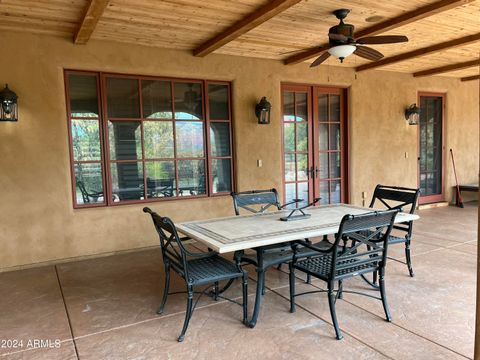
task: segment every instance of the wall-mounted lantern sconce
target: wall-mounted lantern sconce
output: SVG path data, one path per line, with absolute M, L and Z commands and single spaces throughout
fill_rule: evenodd
M 18 121 L 18 110 L 17 95 L 12 91 L 8 87 L 7 83 L 5 87 L 0 93 L 0 105 L 1 103 L 0 112 L 0 121 Z
M 268 124 L 270 123 L 270 119 L 271 105 L 266 98 L 267 97 L 262 97 L 262 98 L 255 108 L 255 113 L 258 120 L 258 124 Z
M 413 104 L 405 110 L 405 118 L 408 122 L 409 125 L 417 125 L 419 124 L 420 112 L 420 108 L 415 105 L 417 104 Z

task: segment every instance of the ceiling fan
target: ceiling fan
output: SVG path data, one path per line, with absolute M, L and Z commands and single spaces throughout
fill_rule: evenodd
M 315 60 L 309 67 L 314 67 L 320 65 L 332 55 L 337 58 L 342 62 L 347 57 L 351 55 L 352 53 L 363 58 L 374 61 L 377 61 L 384 57 L 382 53 L 372 48 L 365 46 L 367 44 L 385 44 L 407 42 L 408 38 L 402 35 L 396 35 L 376 36 L 364 37 L 357 40 L 354 39 L 354 26 L 343 22 L 349 13 L 350 9 L 339 9 L 332 12 L 340 21 L 339 25 L 334 26 L 329 29 L 329 46 L 325 49 L 326 51 Z

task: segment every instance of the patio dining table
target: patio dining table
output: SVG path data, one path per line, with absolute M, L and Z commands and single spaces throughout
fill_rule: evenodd
M 250 249 L 257 250 L 258 264 L 262 263 L 262 249 L 266 246 L 301 239 L 319 237 L 334 234 L 338 231 L 341 220 L 347 214 L 358 215 L 370 212 L 375 209 L 361 207 L 345 204 L 314 206 L 304 210 L 310 216 L 294 221 L 281 221 L 280 218 L 287 216 L 292 210 L 284 210 L 266 213 L 236 216 L 180 223 L 176 226 L 180 232 L 204 244 L 220 254 Z M 262 291 L 264 286 L 265 276 L 261 266 L 256 269 L 258 277 L 254 310 L 248 325 L 253 328 L 257 321 L 263 296 Z M 418 215 L 399 212 L 396 217 L 395 223 L 407 222 L 418 219 Z

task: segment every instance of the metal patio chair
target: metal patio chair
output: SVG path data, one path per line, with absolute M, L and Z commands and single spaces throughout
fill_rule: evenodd
M 420 190 L 413 188 L 399 187 L 382 185 L 378 184 L 375 188 L 370 205 L 368 206 L 371 208 L 378 206 L 380 206 L 388 210 L 392 210 L 397 209 L 406 213 L 414 214 L 417 206 L 417 202 L 420 194 Z M 405 255 L 406 261 L 404 262 L 397 259 L 391 258 L 390 259 L 407 265 L 410 276 L 414 278 L 414 274 L 411 261 L 411 251 L 410 247 L 411 243 L 413 227 L 413 220 L 406 222 L 393 225 L 394 233 L 389 236 L 389 245 L 403 243 L 405 244 Z M 373 285 L 376 286 L 376 276 L 374 273 L 373 278 Z
M 247 290 L 247 272 L 243 270 L 240 266 L 221 257 L 216 252 L 210 251 L 206 253 L 198 253 L 187 250 L 179 237 L 175 226 L 171 219 L 159 215 L 146 206 L 143 211 L 151 215 L 153 221 L 160 238 L 161 249 L 165 270 L 165 286 L 160 306 L 157 313 L 162 314 L 169 294 L 170 276 L 170 270 L 173 270 L 185 280 L 188 296 L 186 313 L 183 327 L 180 335 L 178 339 L 179 342 L 183 341 L 191 318 L 194 310 L 200 298 L 204 294 L 208 294 L 208 287 L 199 293 L 200 295 L 193 304 L 194 287 L 210 284 L 215 284 L 213 295 L 216 301 L 219 296 L 218 286 L 220 281 L 227 281 L 239 278 L 242 279 L 243 300 L 241 305 L 243 309 L 243 323 L 247 324 L 247 301 L 248 297 Z M 237 303 L 235 301 L 225 298 L 224 299 Z
M 92 202 L 97 203 L 99 197 L 103 197 L 103 191 L 91 191 L 93 190 L 87 191 L 87 190 L 84 183 L 80 180 L 76 180 L 76 185 L 79 189 L 81 193 L 83 201 L 84 204 L 88 204 Z
M 335 236 L 335 241 L 329 249 L 319 248 L 305 241 L 298 241 L 291 244 L 295 256 L 289 266 L 290 272 L 289 276 L 290 294 L 290 312 L 294 313 L 296 308 L 295 300 L 297 296 L 327 291 L 331 317 L 338 341 L 344 337 L 343 336 L 338 324 L 336 313 L 336 300 L 341 297 L 343 292 L 352 293 L 368 296 L 382 301 L 387 321 L 392 321 L 386 297 L 385 286 L 385 268 L 387 260 L 388 237 L 392 229 L 394 220 L 398 210 L 385 211 L 369 213 L 361 215 L 345 215 L 342 219 L 338 232 Z M 380 298 L 370 294 L 343 290 L 343 280 L 368 273 L 379 273 L 379 286 Z M 318 290 L 295 294 L 295 269 L 327 282 L 327 290 Z M 305 259 L 297 257 L 299 243 L 305 247 L 315 251 L 316 255 Z M 335 291 L 335 285 L 338 281 L 338 287 Z

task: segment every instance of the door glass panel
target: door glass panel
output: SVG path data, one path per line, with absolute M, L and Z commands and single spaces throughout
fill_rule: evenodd
M 300 181 L 308 180 L 307 173 L 308 175 L 308 158 L 307 154 L 297 154 L 296 159 L 297 157 L 297 180 Z
M 285 173 L 284 177 L 285 181 L 295 181 L 295 154 L 285 154 Z
M 297 207 L 300 207 L 308 205 L 309 191 L 309 189 L 308 182 L 300 182 L 302 183 L 298 183 L 298 191 L 297 198 L 301 199 L 303 200 L 298 203 Z
M 142 158 L 141 139 L 141 129 L 140 122 L 124 121 L 110 121 L 108 126 L 109 134 L 110 159 L 114 160 L 134 160 Z
M 138 80 L 136 79 L 122 78 L 117 78 L 107 77 L 107 106 L 108 116 L 111 118 L 140 118 Z
M 295 124 L 293 123 L 284 123 L 284 148 L 285 152 L 294 152 L 295 150 Z
M 319 202 L 324 205 L 327 204 L 329 204 L 329 182 L 327 181 L 320 181 L 320 195 L 319 193 L 320 198 L 321 198 Z
M 228 101 L 229 103 L 228 94 L 228 86 L 221 84 L 208 84 L 209 106 L 209 114 L 211 120 L 229 120 L 229 112 Z
M 339 95 L 330 94 L 329 96 L 330 108 L 330 114 L 329 120 L 332 122 L 339 122 L 340 120 L 340 99 Z
M 325 122 L 329 120 L 328 111 L 328 95 L 326 94 L 319 94 L 318 97 L 317 101 L 318 105 L 318 121 L 323 122 Z
M 283 95 L 283 121 L 294 121 L 295 112 L 294 99 L 294 93 L 289 91 L 285 91 Z
M 305 93 L 295 93 L 296 111 L 296 121 L 306 121 L 308 120 L 307 115 L 307 94 Z
M 290 184 L 285 184 L 285 202 L 288 203 L 297 198 L 296 193 L 296 184 L 294 183 L 288 183 Z M 293 205 L 290 205 L 286 208 L 295 208 L 295 204 L 291 204 Z
M 319 171 L 316 176 L 321 179 L 329 178 L 329 174 L 328 169 L 329 169 L 328 160 L 328 154 L 327 152 L 323 152 L 319 154 L 319 163 L 318 167 Z
M 171 197 L 176 195 L 175 166 L 174 161 L 147 161 L 146 164 L 147 188 L 147 197 L 152 198 Z
M 329 136 L 328 132 L 328 128 L 329 128 L 327 123 L 319 123 L 319 131 L 318 129 L 319 135 L 319 140 L 318 138 L 319 144 L 319 149 L 322 150 L 328 150 L 328 136 Z
M 147 119 L 172 119 L 172 114 L 171 89 L 171 85 L 169 81 L 148 80 L 141 80 L 142 94 L 143 117 Z
M 330 170 L 329 177 L 332 178 L 340 178 L 341 176 L 341 153 L 339 152 L 333 152 L 329 153 L 329 160 Z
M 334 204 L 336 203 L 340 203 L 341 199 L 341 184 L 339 180 L 335 180 L 330 182 L 330 203 Z
M 304 152 L 308 151 L 308 143 L 307 122 L 296 123 L 296 151 L 300 152 Z
M 338 124 L 331 124 L 330 127 L 330 134 L 329 149 L 332 150 L 340 150 L 340 125 Z

